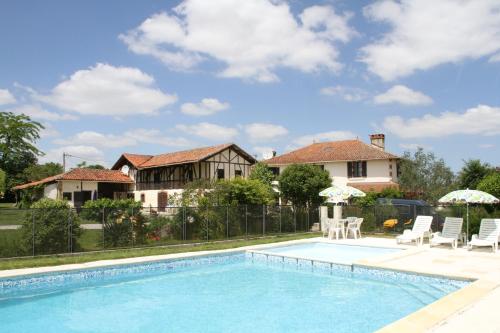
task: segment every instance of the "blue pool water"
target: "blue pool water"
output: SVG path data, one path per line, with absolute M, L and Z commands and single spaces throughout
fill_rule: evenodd
M 372 332 L 422 307 L 467 284 L 467 282 L 346 266 L 320 263 L 314 264 L 288 260 L 277 262 L 254 258 L 247 254 L 237 254 L 106 268 L 0 280 L 0 332 L 238 332 Z
M 365 259 L 386 254 L 399 252 L 404 250 L 399 249 L 375 247 L 347 245 L 316 242 L 300 244 L 280 247 L 273 247 L 260 251 L 266 253 L 283 255 L 287 256 L 305 258 L 316 260 L 348 264 L 361 259 Z

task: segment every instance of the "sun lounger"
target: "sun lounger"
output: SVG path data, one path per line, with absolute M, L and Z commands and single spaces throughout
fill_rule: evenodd
M 417 216 L 414 224 L 412 229 L 404 230 L 403 234 L 396 237 L 397 244 L 404 243 L 410 243 L 415 241 L 417 245 L 422 245 L 423 243 L 424 234 L 430 230 L 431 225 L 433 217 L 431 216 Z
M 500 219 L 494 219 L 486 218 L 481 220 L 480 229 L 478 235 L 472 235 L 472 239 L 468 244 L 468 249 L 471 250 L 473 246 L 481 247 L 490 246 L 495 253 L 498 249 L 498 245 L 500 230 Z
M 462 232 L 463 218 L 447 217 L 446 216 L 442 232 L 437 232 L 432 234 L 430 241 L 430 246 L 434 245 L 447 244 L 451 244 L 455 250 L 458 246 L 458 241 Z

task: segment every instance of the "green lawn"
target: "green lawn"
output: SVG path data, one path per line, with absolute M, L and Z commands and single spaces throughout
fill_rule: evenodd
M 22 224 L 25 214 L 25 210 L 22 210 L 15 207 L 13 203 L 0 203 L 0 225 L 11 225 Z
M 70 255 L 59 255 L 10 259 L 4 259 L 0 260 L 0 270 L 32 267 L 51 266 L 67 264 L 83 263 L 93 261 L 156 255 L 198 251 L 227 249 L 259 244 L 279 242 L 297 239 L 316 237 L 320 235 L 319 233 L 307 233 L 303 234 L 293 234 L 259 238 L 244 240 L 234 240 L 219 242 L 214 242 L 176 246 L 124 249 L 110 251 L 100 252 L 82 253 Z

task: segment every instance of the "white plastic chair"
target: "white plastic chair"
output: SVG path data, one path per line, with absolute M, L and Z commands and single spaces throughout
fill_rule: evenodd
M 434 245 L 445 244 L 451 244 L 455 250 L 458 246 L 458 241 L 461 236 L 463 222 L 463 218 L 447 217 L 446 216 L 442 232 L 437 232 L 432 234 L 429 242 L 430 246 Z
M 335 234 L 335 237 L 337 241 L 338 239 L 341 234 L 344 239 L 346 238 L 344 226 L 344 221 L 346 220 L 333 220 L 330 225 L 329 228 L 329 232 L 328 237 L 329 239 L 333 239 L 333 235 Z
M 429 232 L 433 218 L 432 216 L 425 216 L 419 215 L 416 219 L 413 226 L 412 230 L 408 229 L 404 230 L 403 234 L 396 237 L 397 244 L 404 243 L 410 243 L 415 241 L 418 247 L 423 244 L 424 234 Z
M 483 247 L 486 246 L 491 246 L 494 253 L 498 250 L 498 244 L 500 232 L 500 219 L 491 219 L 487 218 L 481 220 L 479 234 L 472 235 L 472 239 L 468 244 L 468 249 L 471 250 L 473 246 Z
M 348 237 L 350 232 L 351 234 L 352 232 L 354 239 L 357 239 L 359 234 L 359 238 L 361 238 L 361 233 L 360 229 L 364 219 L 362 218 L 355 218 L 355 220 L 351 222 L 348 222 L 346 230 L 346 237 Z

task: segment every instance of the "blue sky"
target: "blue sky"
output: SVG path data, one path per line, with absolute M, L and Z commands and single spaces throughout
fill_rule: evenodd
M 160 1 L 19 1 L 0 3 L 0 110 L 28 114 L 47 126 L 38 145 L 46 154 L 40 161 L 61 161 L 62 151 L 110 166 L 122 152 L 159 153 L 233 141 L 258 156 L 275 148 L 280 153 L 316 141 L 357 137 L 367 142 L 370 133 L 385 132 L 387 150 L 397 154 L 421 146 L 441 157 L 456 171 L 461 167 L 463 159 L 478 158 L 494 165 L 500 165 L 500 5 L 498 1 L 415 0 L 395 1 L 214 0 Z

